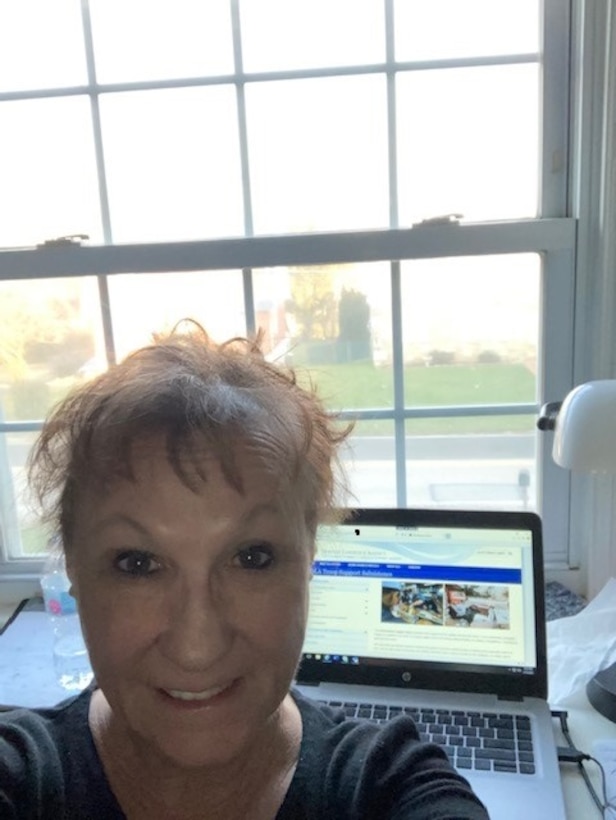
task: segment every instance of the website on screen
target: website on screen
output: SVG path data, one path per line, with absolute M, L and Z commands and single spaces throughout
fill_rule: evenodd
M 508 667 L 523 672 L 536 666 L 532 572 L 532 535 L 525 530 L 462 530 L 454 528 L 363 526 L 356 528 L 347 525 L 320 530 L 311 589 L 310 611 L 304 653 L 319 661 L 352 663 L 361 658 L 381 658 Z

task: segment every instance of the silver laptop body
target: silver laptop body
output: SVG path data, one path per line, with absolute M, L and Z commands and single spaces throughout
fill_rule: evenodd
M 298 690 L 314 699 L 329 702 L 359 716 L 380 719 L 387 713 L 409 712 L 417 722 L 422 735 L 443 745 L 456 768 L 466 777 L 485 804 L 493 820 L 541 820 L 566 818 L 550 711 L 547 701 L 547 681 L 542 534 L 540 517 L 527 512 L 396 509 L 361 509 L 346 512 L 343 524 L 319 529 L 307 633 L 297 679 Z

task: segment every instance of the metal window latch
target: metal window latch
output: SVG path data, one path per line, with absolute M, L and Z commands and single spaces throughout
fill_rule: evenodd
M 453 225 L 457 226 L 460 224 L 460 220 L 463 218 L 463 214 L 457 213 L 448 213 L 446 214 L 438 215 L 426 218 L 412 225 L 413 228 L 419 227 L 430 226 Z
M 556 419 L 561 408 L 562 402 L 548 402 L 541 407 L 540 414 L 537 420 L 537 428 L 542 431 L 552 431 L 555 429 Z
M 37 244 L 36 248 L 62 247 L 81 246 L 82 242 L 89 239 L 89 235 L 77 233 L 45 240 L 41 243 Z

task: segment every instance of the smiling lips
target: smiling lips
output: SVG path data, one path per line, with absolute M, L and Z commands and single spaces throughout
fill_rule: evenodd
M 162 689 L 169 696 L 174 699 L 182 701 L 207 701 L 213 698 L 229 688 L 228 684 L 225 685 L 214 687 L 197 692 L 191 691 L 172 689 Z

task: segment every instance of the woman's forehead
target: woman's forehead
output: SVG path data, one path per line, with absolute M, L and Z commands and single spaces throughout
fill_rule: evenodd
M 122 487 L 131 486 L 137 491 L 158 484 L 183 484 L 197 495 L 208 492 L 209 488 L 224 483 L 240 494 L 268 494 L 277 495 L 280 489 L 280 483 L 277 471 L 273 470 L 249 447 L 239 444 L 218 453 L 205 442 L 185 443 L 171 450 L 162 437 L 134 443 L 116 468 L 112 467 L 102 477 L 105 490 L 110 493 Z
M 77 492 L 77 510 L 84 512 L 112 498 L 130 500 L 148 499 L 152 495 L 188 491 L 197 499 L 229 490 L 240 501 L 258 505 L 267 505 L 303 526 L 306 518 L 307 499 L 299 481 L 291 482 L 261 458 L 259 452 L 246 443 L 238 442 L 223 454 L 216 453 L 206 442 L 196 441 L 192 447 L 184 447 L 171 453 L 163 436 L 151 436 L 135 442 L 125 457 L 126 467 L 108 471 L 100 480 L 87 481 Z

